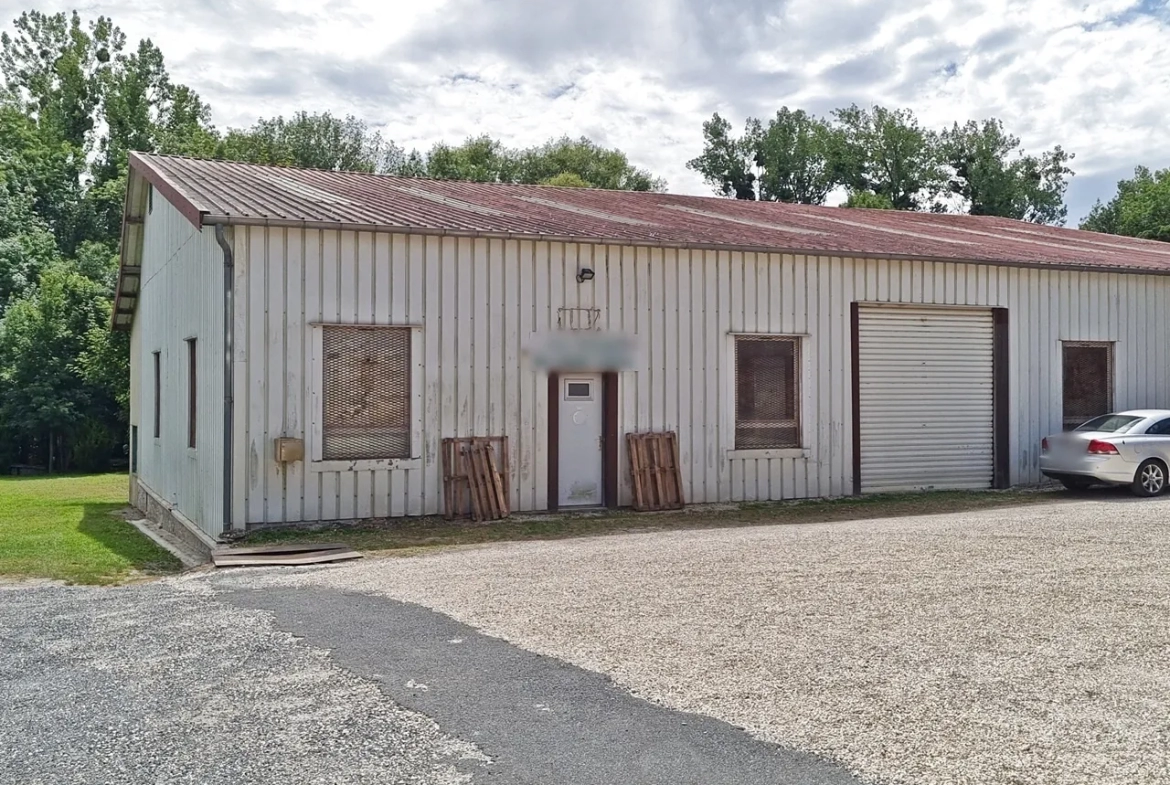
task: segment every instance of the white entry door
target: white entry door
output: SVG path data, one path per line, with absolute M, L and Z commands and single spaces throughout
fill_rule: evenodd
M 578 374 L 564 376 L 560 378 L 559 431 L 558 503 L 560 507 L 602 506 L 603 502 L 602 443 L 602 383 L 600 374 Z

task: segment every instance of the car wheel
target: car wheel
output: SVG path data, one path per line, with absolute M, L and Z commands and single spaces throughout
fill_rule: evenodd
M 1087 490 L 1092 487 L 1093 482 L 1090 480 L 1079 478 L 1070 478 L 1059 480 L 1065 488 L 1071 491 L 1082 491 Z
M 1159 495 L 1165 490 L 1167 482 L 1167 466 L 1160 461 L 1153 458 L 1142 463 L 1135 474 L 1132 486 L 1132 490 L 1135 495 L 1143 497 L 1151 497 Z

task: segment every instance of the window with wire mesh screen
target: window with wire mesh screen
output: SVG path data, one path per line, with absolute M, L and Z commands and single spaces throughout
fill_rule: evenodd
M 773 336 L 735 336 L 735 449 L 768 449 L 799 448 L 801 444 L 799 397 L 800 342 L 798 338 Z
M 1114 348 L 1111 342 L 1062 342 L 1063 386 L 1063 430 L 1070 430 L 1097 416 L 1109 413 L 1113 410 L 1114 378 Z
M 327 460 L 343 460 L 407 458 L 411 455 L 410 432 L 410 354 L 411 332 L 409 328 L 329 326 L 322 328 L 323 359 L 322 364 L 322 459 Z

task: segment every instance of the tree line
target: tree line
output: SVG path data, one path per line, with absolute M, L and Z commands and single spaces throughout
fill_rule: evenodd
M 56 469 L 98 470 L 123 457 L 128 415 L 128 337 L 109 330 L 129 151 L 144 151 L 260 163 L 487 182 L 525 183 L 664 192 L 666 181 L 631 163 L 624 152 L 565 135 L 531 147 L 510 147 L 487 135 L 408 152 L 354 117 L 308 112 L 259 120 L 248 128 L 219 129 L 211 123 L 211 110 L 194 89 L 171 78 L 161 51 L 147 38 L 132 45 L 110 18 L 28 11 L 0 39 L 0 361 L 0 471 L 12 463 L 51 464 Z M 823 119 L 785 107 L 766 121 L 749 118 L 740 135 L 719 114 L 703 125 L 703 151 L 687 164 L 723 196 L 821 205 L 837 189 L 847 192 L 847 206 L 958 211 L 1062 224 L 1071 155 L 1058 147 L 1038 155 L 1026 154 L 998 120 L 971 122 L 938 131 L 922 128 L 909 110 L 850 106 Z M 1109 202 L 1098 204 L 1082 227 L 1170 241 L 1170 170 L 1138 169 Z
M 717 114 L 703 126 L 705 145 L 702 154 L 687 163 L 721 194 L 741 199 L 771 200 L 816 205 L 823 204 L 833 190 L 845 189 L 847 206 L 995 215 L 1043 223 L 1063 223 L 1068 211 L 1063 202 L 1073 156 L 1059 146 L 1038 155 L 1025 154 L 1018 138 L 1005 131 L 1001 120 L 971 121 L 938 131 L 923 127 L 910 110 L 850 105 L 824 118 L 784 107 L 766 121 L 749 117 L 743 132 L 736 136 L 730 122 Z

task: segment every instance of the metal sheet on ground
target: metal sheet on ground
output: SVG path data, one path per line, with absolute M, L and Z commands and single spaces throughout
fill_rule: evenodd
M 212 552 L 212 562 L 217 567 L 265 566 L 296 566 L 357 559 L 363 556 L 344 544 L 306 544 L 302 545 L 289 545 L 267 546 L 234 549 Z

